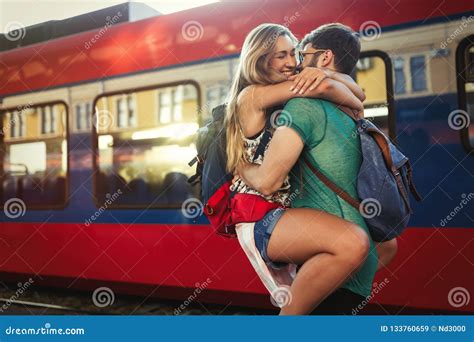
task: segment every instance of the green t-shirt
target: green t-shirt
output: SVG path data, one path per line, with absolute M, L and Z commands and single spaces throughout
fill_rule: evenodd
M 351 118 L 332 103 L 324 100 L 300 98 L 296 98 L 289 101 L 280 115 L 284 115 L 284 120 L 277 120 L 282 125 L 288 126 L 295 130 L 302 139 L 305 145 L 302 154 L 290 174 L 291 188 L 299 190 L 299 195 L 292 199 L 292 207 L 319 209 L 335 215 L 357 224 L 369 234 L 367 226 L 359 211 L 352 207 L 321 182 L 304 163 L 302 157 L 304 156 L 320 171 L 353 197 L 357 198 L 356 182 L 358 173 L 362 160 L 360 142 L 357 133 L 355 124 Z M 374 276 L 376 271 L 378 259 L 373 241 L 369 238 L 371 245 L 369 255 L 360 270 L 341 286 L 365 297 L 370 295 Z

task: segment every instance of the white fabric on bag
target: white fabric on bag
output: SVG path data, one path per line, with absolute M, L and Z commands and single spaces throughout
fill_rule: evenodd
M 296 275 L 296 271 L 297 265 L 293 264 L 289 264 L 281 269 L 274 269 L 265 263 L 256 247 L 254 237 L 254 229 L 255 223 L 241 223 L 236 225 L 236 231 L 239 242 L 241 246 L 260 279 L 273 298 L 277 301 L 277 296 L 281 289 L 290 287 Z

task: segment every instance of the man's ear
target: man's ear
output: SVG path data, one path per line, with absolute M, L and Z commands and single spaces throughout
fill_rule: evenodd
M 329 49 L 325 51 L 321 57 L 321 62 L 323 67 L 327 67 L 329 68 L 334 65 L 334 55 L 332 51 L 332 50 Z

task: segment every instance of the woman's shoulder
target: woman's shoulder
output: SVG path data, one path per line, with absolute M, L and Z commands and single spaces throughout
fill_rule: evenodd
M 237 105 L 240 106 L 246 106 L 250 104 L 251 102 L 252 94 L 254 93 L 256 85 L 250 85 L 241 90 L 237 98 Z
M 255 118 L 259 116 L 260 111 L 256 106 L 255 96 L 254 95 L 255 85 L 249 85 L 240 92 L 237 99 L 237 113 L 240 118 L 246 118 L 251 117 Z

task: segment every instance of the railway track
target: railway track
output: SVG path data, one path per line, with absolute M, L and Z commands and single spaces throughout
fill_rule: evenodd
M 273 314 L 265 311 L 231 306 L 214 305 L 195 301 L 186 305 L 185 309 L 176 311 L 184 302 L 152 298 L 146 299 L 142 297 L 116 294 L 108 298 L 106 292 L 95 296 L 93 292 L 39 287 L 32 286 L 19 295 L 15 284 L 7 284 L 0 281 L 0 315 L 128 315 L 242 315 Z

